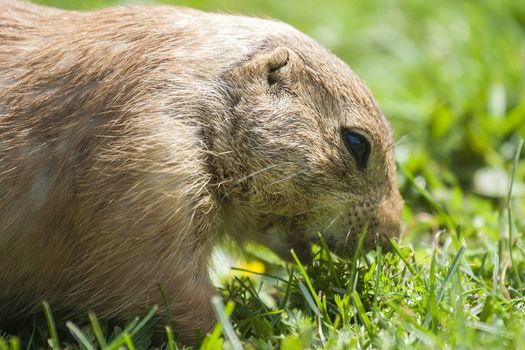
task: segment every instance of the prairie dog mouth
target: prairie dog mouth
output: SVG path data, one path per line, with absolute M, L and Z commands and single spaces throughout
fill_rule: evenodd
M 312 262 L 311 249 L 311 245 L 315 241 L 304 238 L 308 236 L 305 233 L 298 229 L 290 230 L 283 226 L 281 221 L 280 223 L 271 224 L 266 228 L 264 238 L 258 242 L 260 243 L 269 246 L 272 250 L 278 254 L 282 259 L 293 263 L 294 259 L 291 253 L 292 248 L 301 263 L 306 264 Z M 297 226 L 292 224 L 287 226 Z

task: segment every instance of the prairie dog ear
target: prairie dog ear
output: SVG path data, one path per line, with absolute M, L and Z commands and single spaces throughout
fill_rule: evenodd
M 278 47 L 264 57 L 267 61 L 267 80 L 270 85 L 274 84 L 283 78 L 283 69 L 289 64 L 291 52 L 287 48 L 283 47 Z
M 255 80 L 265 79 L 269 85 L 273 85 L 290 77 L 290 76 L 298 67 L 301 61 L 298 55 L 290 49 L 283 47 L 278 47 L 266 52 L 256 54 L 244 64 L 240 68 L 245 76 L 250 76 Z

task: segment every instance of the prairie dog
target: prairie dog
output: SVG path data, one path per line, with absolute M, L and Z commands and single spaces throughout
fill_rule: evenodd
M 266 245 L 286 259 L 292 247 L 302 259 L 307 259 L 310 244 L 321 230 L 330 247 L 340 254 L 351 253 L 360 231 L 367 224 L 366 248 L 382 245 L 400 234 L 402 201 L 396 185 L 392 132 L 369 91 L 348 67 L 320 45 L 288 25 L 276 21 L 201 12 L 189 9 L 156 6 L 112 8 L 84 13 L 47 8 L 10 0 L 0 0 L 0 287 L 0 318 L 3 322 L 30 314 L 43 298 L 55 309 L 74 314 L 91 310 L 101 317 L 128 318 L 145 313 L 153 304 L 163 305 L 156 283 L 162 285 L 168 295 L 176 333 L 190 343 L 198 330 L 208 332 L 215 322 L 209 298 L 215 293 L 207 272 L 211 248 L 227 236 L 237 242 L 256 241 Z

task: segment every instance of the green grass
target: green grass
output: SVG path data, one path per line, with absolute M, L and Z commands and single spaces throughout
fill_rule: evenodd
M 393 243 L 392 252 L 385 254 L 379 249 L 366 254 L 359 250 L 353 259 L 345 260 L 332 255 L 322 244 L 314 248 L 315 258 L 312 265 L 286 264 L 272 258 L 260 247 L 248 247 L 244 259 L 264 261 L 265 273 L 249 275 L 240 273 L 226 279 L 221 289 L 222 301 L 214 304 L 220 322 L 214 332 L 203 340 L 202 349 L 293 349 L 315 348 L 338 349 L 363 348 L 415 348 L 516 349 L 525 348 L 525 253 L 523 235 L 525 231 L 525 151 L 519 151 L 525 134 L 525 2 L 506 0 L 424 2 L 415 0 L 349 2 L 343 0 L 326 3 L 312 0 L 212 1 L 177 1 L 177 3 L 209 10 L 217 10 L 275 17 L 292 24 L 328 46 L 364 79 L 391 120 L 398 140 L 399 185 L 406 202 L 404 213 L 405 234 L 400 243 Z M 152 314 L 118 327 L 98 321 L 94 315 L 83 325 L 54 323 L 48 309 L 45 317 L 41 314 L 19 335 L 23 344 L 32 348 L 145 348 L 151 339 Z M 109 1 L 38 1 L 83 9 L 116 3 Z M 0 350 L 20 348 L 20 340 L 6 334 L 0 341 Z M 167 329 L 165 349 L 182 349 L 176 342 L 176 330 Z

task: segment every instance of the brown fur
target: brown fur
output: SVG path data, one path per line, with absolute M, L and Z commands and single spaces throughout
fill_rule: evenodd
M 208 261 L 212 247 L 226 236 L 242 243 L 251 239 L 267 245 L 286 258 L 293 247 L 305 258 L 309 245 L 322 230 L 331 247 L 340 253 L 351 252 L 359 231 L 368 223 L 367 247 L 386 243 L 388 238 L 399 236 L 401 200 L 395 182 L 391 129 L 368 91 L 346 65 L 309 38 L 280 22 L 167 7 L 116 8 L 86 13 L 68 12 L 7 0 L 0 0 L 0 319 L 5 320 L 32 312 L 39 301 L 46 298 L 54 308 L 80 314 L 90 309 L 102 317 L 127 318 L 145 313 L 153 304 L 163 305 L 156 283 L 160 283 L 170 297 L 175 328 L 182 338 L 191 341 L 197 328 L 206 333 L 215 322 L 209 300 L 214 291 L 208 276 Z M 373 149 L 366 169 L 359 169 L 341 140 L 340 127 L 358 130 L 369 138 Z

